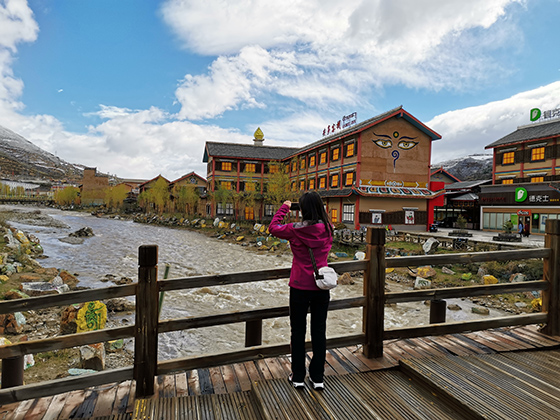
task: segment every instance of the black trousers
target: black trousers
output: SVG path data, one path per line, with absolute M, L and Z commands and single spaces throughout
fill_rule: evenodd
M 305 342 L 308 308 L 310 308 L 311 316 L 311 336 L 313 356 L 309 368 L 309 375 L 314 382 L 323 382 L 324 369 L 326 352 L 326 324 L 330 295 L 329 290 L 321 290 L 313 291 L 290 288 L 290 297 L 289 301 L 290 313 L 291 339 L 292 368 L 293 378 L 293 382 L 303 382 L 306 374 L 305 361 L 306 355 L 305 346 Z

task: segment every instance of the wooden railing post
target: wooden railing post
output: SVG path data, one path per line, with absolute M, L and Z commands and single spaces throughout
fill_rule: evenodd
M 542 312 L 548 312 L 548 320 L 546 325 L 542 330 L 543 333 L 550 335 L 560 335 L 560 242 L 560 220 L 554 220 L 548 219 L 546 222 L 545 248 L 550 248 L 551 252 L 550 257 L 544 260 L 544 265 L 543 269 L 544 279 L 549 282 L 549 286 L 547 290 L 543 291 L 542 296 Z
M 385 229 L 381 228 L 368 228 L 367 233 L 366 259 L 369 261 L 366 269 L 364 273 L 364 294 L 366 301 L 363 311 L 363 327 L 366 338 L 363 352 L 366 358 L 383 357 L 384 314 L 384 308 L 385 298 L 384 294 L 385 286 Z
M 248 321 L 246 322 L 245 337 L 245 347 L 258 346 L 262 344 L 262 319 L 258 319 L 260 320 Z
M 158 296 L 157 275 L 158 249 L 157 245 L 144 245 L 139 247 L 139 257 L 138 262 L 139 266 L 137 292 L 136 290 L 135 345 L 134 378 L 136 382 L 136 397 L 140 398 L 154 395 L 154 382 L 157 368 L 158 334 L 157 326 L 158 320 Z

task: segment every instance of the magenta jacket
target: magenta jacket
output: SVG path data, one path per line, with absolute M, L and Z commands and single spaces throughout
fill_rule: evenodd
M 307 247 L 312 247 L 318 269 L 319 268 L 327 265 L 327 258 L 332 245 L 332 238 L 327 226 L 320 222 L 315 224 L 309 224 L 305 221 L 301 223 L 296 223 L 282 224 L 283 219 L 289 211 L 289 207 L 283 204 L 275 214 L 270 224 L 268 229 L 271 234 L 279 238 L 288 240 L 293 254 L 293 258 L 289 284 L 289 286 L 297 289 L 310 290 L 321 290 L 316 286 L 313 273 L 314 271 L 309 252 Z

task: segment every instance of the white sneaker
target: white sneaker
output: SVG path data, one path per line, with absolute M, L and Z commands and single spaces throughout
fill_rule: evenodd
M 316 390 L 323 390 L 324 388 L 324 383 L 322 382 L 314 382 L 313 380 L 309 379 L 311 383 L 313 389 Z
M 305 384 L 302 382 L 294 382 L 293 379 L 293 374 L 290 374 L 288 379 L 291 384 L 292 384 L 294 388 L 299 389 L 300 389 L 304 388 Z

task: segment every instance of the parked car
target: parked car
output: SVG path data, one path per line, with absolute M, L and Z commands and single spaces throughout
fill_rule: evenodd
M 434 224 L 439 227 L 450 228 L 452 228 L 454 223 L 457 221 L 457 217 L 451 216 L 447 216 L 449 217 L 446 217 L 441 220 L 435 221 Z

